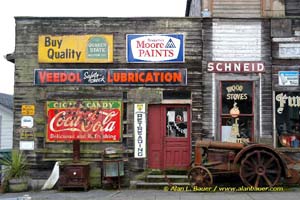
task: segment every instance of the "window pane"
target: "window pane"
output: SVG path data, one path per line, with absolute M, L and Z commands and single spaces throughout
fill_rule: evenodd
M 172 137 L 187 137 L 187 109 L 185 108 L 167 108 L 167 112 L 166 121 L 167 122 L 166 126 L 166 130 L 167 136 Z
M 239 110 L 240 114 L 252 114 L 253 112 L 252 100 L 253 98 L 253 82 L 247 81 L 224 81 L 220 84 L 222 84 L 222 114 L 230 114 L 230 110 L 236 105 L 236 106 Z
M 253 141 L 251 137 L 253 130 L 253 117 L 248 116 L 246 117 L 239 116 L 238 118 L 226 117 L 222 117 L 222 125 L 221 129 L 222 133 L 222 141 L 228 141 L 235 142 L 236 139 L 234 138 L 240 138 L 249 139 L 249 141 Z

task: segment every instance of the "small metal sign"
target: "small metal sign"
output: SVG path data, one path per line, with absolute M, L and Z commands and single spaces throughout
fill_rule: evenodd
M 34 138 L 34 130 L 30 128 L 21 128 L 16 131 L 18 132 L 20 136 L 20 140 L 33 140 Z
M 21 113 L 23 116 L 26 115 L 33 116 L 35 113 L 35 106 L 33 105 L 22 105 L 21 109 Z
M 298 86 L 299 84 L 299 72 L 297 71 L 279 71 L 278 74 L 278 82 L 280 86 Z
M 147 106 L 143 103 L 141 104 L 134 104 L 134 147 L 135 145 L 134 152 L 134 157 L 137 158 L 145 158 L 146 156 L 146 112 L 145 107 Z
M 20 150 L 34 150 L 34 141 L 20 141 L 19 146 L 20 146 Z
M 34 124 L 34 120 L 32 116 L 23 116 L 21 119 L 21 127 L 24 128 L 32 128 Z

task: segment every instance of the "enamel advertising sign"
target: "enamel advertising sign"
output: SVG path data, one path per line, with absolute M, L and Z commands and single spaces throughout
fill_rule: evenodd
M 145 158 L 146 156 L 146 108 L 145 110 L 146 105 L 143 103 L 141 104 L 134 104 L 134 147 L 135 145 L 134 152 L 134 157 L 137 158 Z
M 34 81 L 35 85 L 101 85 L 136 85 L 155 86 L 159 85 L 168 86 L 173 86 L 178 85 L 183 86 L 187 85 L 187 69 L 153 69 L 148 69 L 36 69 Z
M 75 140 L 79 140 L 83 142 L 120 142 L 121 138 L 122 101 L 112 101 L 108 100 L 104 101 L 92 100 L 69 100 L 67 101 L 47 101 L 47 115 L 48 117 L 46 138 L 47 136 L 47 142 L 67 142 Z
M 61 36 L 43 35 L 39 36 L 38 51 L 38 59 L 39 63 L 113 63 L 113 35 L 111 34 L 109 35 L 69 35 Z
M 278 74 L 278 82 L 280 86 L 298 86 L 299 84 L 299 72 L 297 71 L 279 71 Z
M 155 62 L 176 63 L 180 63 L 184 62 L 184 34 L 128 34 L 126 39 L 127 43 L 127 62 L 132 63 L 144 63 Z

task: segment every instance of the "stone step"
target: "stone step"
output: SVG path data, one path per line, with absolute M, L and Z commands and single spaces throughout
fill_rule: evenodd
M 188 180 L 187 175 L 165 175 L 167 176 L 163 175 L 147 175 L 145 179 L 146 182 L 155 182 L 155 183 L 159 182 L 163 182 L 167 181 L 172 182 L 188 182 Z
M 146 182 L 155 182 L 155 183 L 159 182 L 163 182 L 167 181 L 172 182 L 188 182 L 188 180 L 187 175 L 165 175 L 167 176 L 163 175 L 147 175 L 145 179 Z
M 187 175 L 166 175 L 167 178 L 174 179 L 182 179 L 187 178 Z M 147 175 L 147 178 L 165 178 L 165 175 Z
M 173 182 L 170 184 L 167 182 L 153 182 L 137 181 L 130 181 L 130 188 L 160 188 L 167 186 L 187 186 L 191 185 L 187 182 Z

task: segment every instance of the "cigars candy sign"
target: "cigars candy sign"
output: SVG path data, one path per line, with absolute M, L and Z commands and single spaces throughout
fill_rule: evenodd
M 120 142 L 121 138 L 121 125 L 122 101 L 112 101 L 82 100 L 69 100 L 67 101 L 47 101 L 47 114 L 48 118 L 47 125 L 47 142 L 66 142 L 74 140 L 79 140 L 85 142 Z
M 74 35 L 60 36 L 44 35 L 39 36 L 38 53 L 38 61 L 41 63 L 109 63 L 113 62 L 113 35 Z
M 176 63 L 174 62 L 180 63 L 184 62 L 184 34 L 127 34 L 127 62 L 143 63 L 152 62 L 165 62 L 172 63 L 170 62 Z

